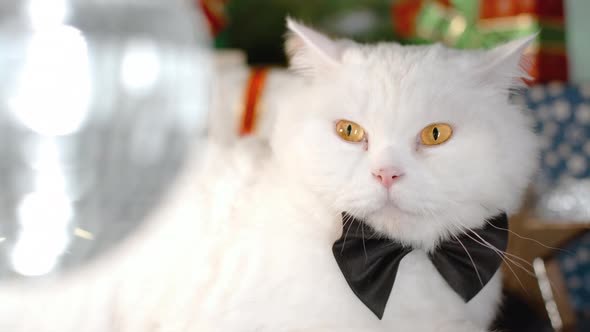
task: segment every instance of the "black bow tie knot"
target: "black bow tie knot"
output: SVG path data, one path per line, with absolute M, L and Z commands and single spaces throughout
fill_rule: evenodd
M 404 256 L 415 249 L 379 235 L 363 221 L 343 213 L 343 234 L 333 245 L 333 254 L 348 284 L 358 298 L 381 320 L 394 283 L 399 265 Z M 443 242 L 429 257 L 435 267 L 451 288 L 467 302 L 473 298 L 489 281 L 499 268 L 502 262 L 501 252 L 506 250 L 508 238 L 507 232 L 508 222 L 506 214 L 503 213 L 487 221 L 484 228 L 475 230 L 466 230 L 465 234 L 460 235 Z

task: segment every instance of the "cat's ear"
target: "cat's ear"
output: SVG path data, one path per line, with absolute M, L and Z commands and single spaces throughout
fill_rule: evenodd
M 322 34 L 290 18 L 287 18 L 287 26 L 289 30 L 285 45 L 286 52 L 289 58 L 290 66 L 291 69 L 306 76 L 313 76 L 323 71 L 331 69 L 338 66 L 341 62 L 343 50 L 343 43 L 333 40 Z
M 533 78 L 528 74 L 531 64 L 531 58 L 526 55 L 525 51 L 533 42 L 536 38 L 538 34 L 534 34 L 529 36 L 517 39 L 488 50 L 483 58 L 483 63 L 479 63 L 482 69 L 481 77 L 485 82 L 503 90 L 510 90 L 521 87 L 524 83 L 523 79 L 529 80 Z

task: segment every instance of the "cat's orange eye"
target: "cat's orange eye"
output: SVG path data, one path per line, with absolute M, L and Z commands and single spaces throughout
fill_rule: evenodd
M 353 122 L 345 120 L 339 120 L 336 125 L 336 131 L 340 137 L 347 141 L 356 143 L 362 141 L 365 137 L 365 132 L 363 128 L 359 125 Z
M 432 124 L 428 126 L 423 129 L 420 135 L 422 143 L 426 145 L 437 145 L 445 142 L 451 138 L 453 132 L 451 126 L 447 124 L 441 123 L 435 123 L 437 124 Z

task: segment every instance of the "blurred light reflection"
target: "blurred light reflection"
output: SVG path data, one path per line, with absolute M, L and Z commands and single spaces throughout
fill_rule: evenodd
M 44 275 L 53 269 L 59 257 L 65 250 L 69 242 L 68 229 L 68 223 L 72 217 L 72 207 L 67 195 L 47 192 L 33 192 L 24 197 L 18 209 L 21 231 L 12 253 L 12 263 L 15 271 L 23 275 L 29 276 Z
M 94 240 L 94 235 L 90 232 L 86 230 L 80 228 L 76 228 L 74 231 L 74 235 L 83 239 L 90 240 Z
M 66 0 L 31 0 L 28 7 L 30 18 L 34 29 L 41 29 L 61 24 L 64 20 L 67 14 L 67 7 Z
M 29 41 L 25 63 L 19 78 L 16 93 L 10 101 L 11 110 L 25 126 L 41 135 L 54 136 L 71 134 L 79 129 L 87 113 L 90 95 L 90 80 L 86 42 L 79 30 L 69 26 L 62 25 L 34 33 Z
M 143 40 L 139 39 L 130 41 L 125 48 L 121 70 L 121 80 L 125 87 L 132 92 L 141 92 L 153 87 L 156 82 L 157 82 L 160 70 L 160 59 L 157 46 L 152 40 Z
M 67 247 L 69 240 L 68 232 L 69 223 L 73 216 L 73 209 L 70 199 L 66 193 L 65 176 L 61 168 L 59 151 L 57 143 L 50 138 L 40 140 L 37 145 L 34 167 L 34 191 L 26 195 L 22 200 L 17 209 L 20 226 L 20 232 L 12 254 L 12 263 L 16 272 L 28 276 L 34 276 L 46 274 L 52 270 L 60 256 Z

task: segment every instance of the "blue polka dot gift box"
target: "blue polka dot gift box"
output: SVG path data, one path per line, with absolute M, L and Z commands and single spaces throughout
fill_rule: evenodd
M 574 85 L 559 83 L 548 83 L 550 84 L 532 86 L 524 95 L 515 97 L 517 101 L 525 103 L 531 111 L 536 125 L 536 130 L 540 137 L 542 149 L 540 163 L 540 171 L 534 183 L 534 190 L 537 195 L 537 207 L 535 212 L 541 217 L 553 220 L 566 220 L 570 222 L 590 222 L 590 84 Z
M 590 232 L 586 232 L 585 234 L 569 242 L 556 256 L 562 280 L 567 292 L 567 298 L 576 320 L 576 331 L 590 331 Z

